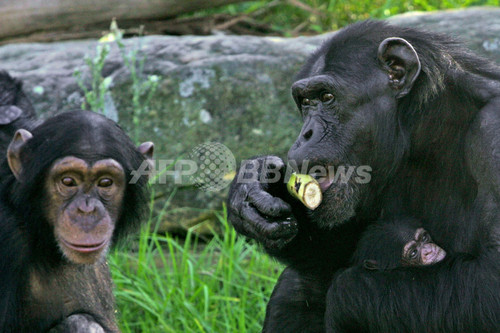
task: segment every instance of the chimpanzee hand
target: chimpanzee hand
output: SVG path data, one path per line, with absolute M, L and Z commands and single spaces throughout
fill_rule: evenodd
M 296 220 L 292 213 L 291 206 L 279 197 L 280 193 L 286 193 L 286 186 L 283 182 L 285 167 L 285 163 L 277 156 L 265 156 L 248 160 L 242 165 L 231 186 L 228 200 L 229 214 L 229 219 L 238 232 L 248 237 L 255 239 L 261 243 L 269 250 L 280 250 L 296 236 L 298 229 Z
M 65 319 L 59 324 L 55 327 L 49 330 L 48 333 L 105 333 L 105 331 L 101 325 L 96 322 L 92 316 L 85 314 L 73 314 Z

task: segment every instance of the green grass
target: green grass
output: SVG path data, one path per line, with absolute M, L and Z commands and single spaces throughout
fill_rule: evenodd
M 492 6 L 500 6 L 500 0 L 360 0 L 265 0 L 229 5 L 221 8 L 198 12 L 196 15 L 204 15 L 216 13 L 225 13 L 233 15 L 245 15 L 258 22 L 269 24 L 276 32 L 286 35 L 294 35 L 312 33 L 320 33 L 338 29 L 351 23 L 368 18 L 380 19 L 410 11 L 429 11 L 487 5 Z
M 119 324 L 122 332 L 241 332 L 260 332 L 265 312 L 265 306 L 282 267 L 259 249 L 257 245 L 248 242 L 242 237 L 237 237 L 235 231 L 228 223 L 224 211 L 218 216 L 224 232 L 207 243 L 199 242 L 190 232 L 186 239 L 178 240 L 169 235 L 163 236 L 150 232 L 153 219 L 142 230 L 134 249 L 118 249 L 111 254 L 109 260 L 114 282 Z

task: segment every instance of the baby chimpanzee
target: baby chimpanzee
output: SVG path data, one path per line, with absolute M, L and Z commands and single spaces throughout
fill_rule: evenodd
M 388 270 L 403 266 L 410 266 L 414 267 L 430 265 L 439 262 L 445 258 L 446 252 L 432 241 L 430 236 L 417 219 L 409 218 L 399 218 L 397 219 L 378 222 L 368 228 L 363 234 L 353 257 L 354 264 L 362 264 L 364 268 L 371 270 Z

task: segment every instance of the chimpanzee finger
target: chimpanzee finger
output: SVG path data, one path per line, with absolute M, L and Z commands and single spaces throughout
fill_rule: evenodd
M 247 199 L 261 214 L 273 217 L 286 217 L 291 215 L 291 206 L 280 198 L 272 196 L 271 194 L 265 191 L 257 183 L 251 185 L 247 195 Z
M 264 157 L 263 159 L 261 169 L 265 170 L 271 173 L 271 174 L 275 172 L 281 173 L 285 168 L 286 164 L 284 162 L 280 157 L 272 155 Z
M 260 183 L 263 188 L 267 190 L 268 184 L 275 184 L 282 178 L 285 165 L 281 158 L 274 156 L 266 156 L 260 157 L 243 161 L 238 173 L 236 180 L 237 182 L 249 184 Z
M 229 209 L 234 211 L 239 215 L 237 212 L 239 212 L 248 195 L 248 185 L 246 184 L 242 184 L 238 185 L 233 183 L 231 186 L 230 192 L 228 198 L 228 203 Z
M 258 211 L 247 203 L 245 203 L 240 212 L 242 218 L 247 221 L 247 228 L 251 229 L 257 239 L 267 241 L 267 240 L 288 239 L 292 239 L 296 234 L 298 230 L 296 221 L 292 218 L 282 221 L 271 222 L 260 215 Z

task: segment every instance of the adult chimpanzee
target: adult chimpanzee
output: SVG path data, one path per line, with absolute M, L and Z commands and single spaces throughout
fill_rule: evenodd
M 88 111 L 74 111 L 60 114 L 47 120 L 29 132 L 23 129 L 17 131 L 8 148 L 7 158 L 0 167 L 0 332 L 44 332 L 50 329 L 54 332 L 118 332 L 114 317 L 113 300 L 109 270 L 105 258 L 108 248 L 139 223 L 146 207 L 147 180 L 144 176 L 134 183 L 130 183 L 131 172 L 152 156 L 153 143 L 143 143 L 137 149 L 119 126 L 102 116 Z
M 353 263 L 370 270 L 389 270 L 401 267 L 417 267 L 431 265 L 442 261 L 446 256 L 446 252 L 436 244 L 432 240 L 428 232 L 421 227 L 421 223 L 418 220 L 410 218 L 397 218 L 378 222 L 369 226 L 363 233 L 353 257 Z
M 458 332 L 475 331 L 476 324 L 486 331 L 500 331 L 500 134 L 500 69 L 491 63 L 470 53 L 445 36 L 388 25 L 383 22 L 362 22 L 339 31 L 312 55 L 298 74 L 291 91 L 305 123 L 287 158 L 295 160 L 300 171 L 343 165 L 367 165 L 372 167 L 371 182 L 362 185 L 352 180 L 342 184 L 330 181 L 331 175 L 322 178 L 323 203 L 312 212 L 291 204 L 282 182 L 261 181 L 275 176 L 286 167 L 282 160 L 273 156 L 255 158 L 242 168 L 232 185 L 229 200 L 230 219 L 238 231 L 261 242 L 268 252 L 288 265 L 280 277 L 269 302 L 264 327 L 265 332 L 322 332 L 327 325 L 331 331 L 352 328 L 357 332 L 373 330 L 369 324 L 374 323 L 388 332 Z M 437 242 L 453 255 L 459 253 L 451 265 L 437 265 L 425 268 L 402 268 L 397 272 L 374 272 L 348 266 L 360 235 L 368 224 L 381 218 L 382 212 L 384 217 L 409 216 L 419 219 Z M 343 320 L 338 326 L 335 320 L 339 318 Z

